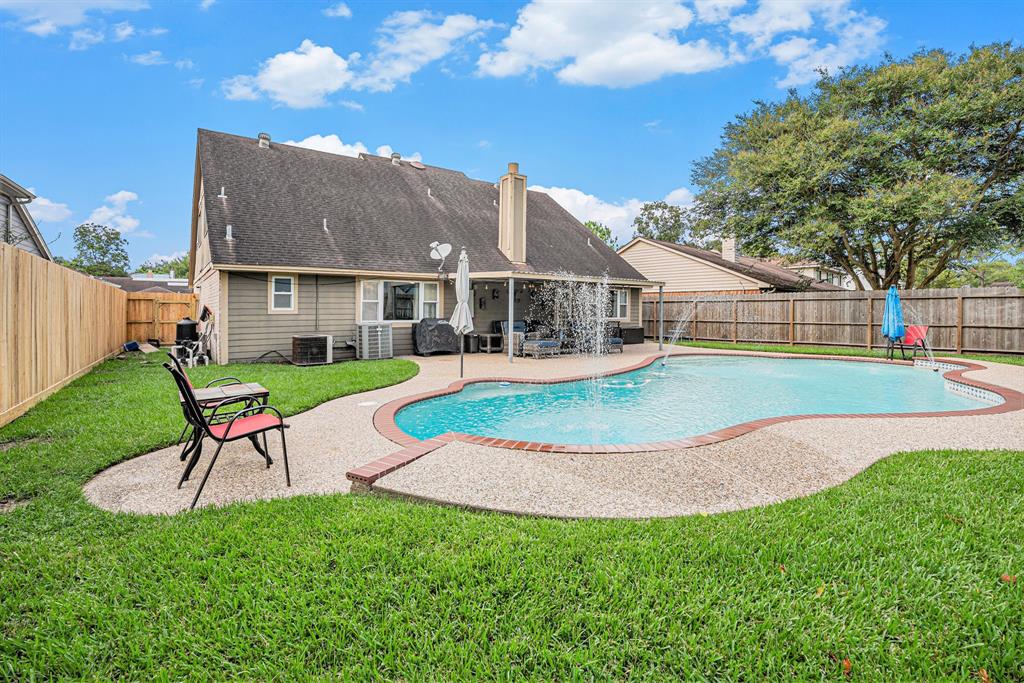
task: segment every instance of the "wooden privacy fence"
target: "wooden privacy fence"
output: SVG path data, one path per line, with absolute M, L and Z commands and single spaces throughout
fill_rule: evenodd
M 147 292 L 130 292 L 127 297 L 127 321 L 124 340 L 135 340 L 143 343 L 149 339 L 158 339 L 164 344 L 173 344 L 176 336 L 176 322 L 187 316 L 195 318 L 195 296 L 191 293 Z
M 13 246 L 0 243 L 0 425 L 5 424 L 118 350 L 123 340 L 126 322 L 126 293 L 116 287 L 30 254 Z
M 885 344 L 880 332 L 886 292 L 880 291 L 829 292 L 693 296 L 667 295 L 665 299 L 665 337 L 670 338 L 677 326 L 681 327 L 679 338 L 713 341 L 827 345 L 873 348 Z M 969 352 L 1024 353 L 1024 290 L 1008 287 L 908 290 L 901 292 L 906 323 L 929 325 L 928 341 L 934 350 Z M 646 337 L 656 337 L 658 333 L 658 300 L 645 298 L 643 305 L 643 320 Z

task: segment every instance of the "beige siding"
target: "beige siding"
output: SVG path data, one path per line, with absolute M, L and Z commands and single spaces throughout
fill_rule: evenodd
M 227 361 L 221 357 L 220 348 L 220 341 L 222 333 L 222 322 L 220 307 L 220 272 L 213 270 L 207 270 L 200 279 L 195 282 L 193 289 L 196 296 L 197 306 L 197 315 L 201 315 L 204 307 L 209 308 L 214 316 L 203 325 L 212 327 L 209 351 L 214 362 L 222 363 Z
M 757 281 L 715 266 L 698 259 L 669 249 L 644 242 L 638 242 L 620 253 L 623 258 L 648 279 L 665 282 L 665 292 L 730 291 L 756 288 L 761 284 Z M 657 286 L 644 289 L 646 291 L 657 291 Z
M 335 361 L 354 358 L 354 349 L 345 342 L 355 339 L 355 278 L 320 275 L 318 288 L 316 275 L 302 275 L 298 277 L 298 299 L 296 313 L 268 313 L 268 286 L 267 273 L 232 272 L 228 276 L 228 354 L 231 361 L 251 361 L 270 351 L 275 351 L 290 359 L 292 335 L 319 332 L 334 335 L 334 357 Z M 404 334 L 411 352 L 411 335 L 407 327 Z M 396 348 L 402 335 L 399 330 L 395 330 Z
M 19 208 L 15 206 L 9 197 L 5 195 L 0 195 L 0 242 L 6 242 L 37 256 L 47 258 L 40 250 L 20 214 Z

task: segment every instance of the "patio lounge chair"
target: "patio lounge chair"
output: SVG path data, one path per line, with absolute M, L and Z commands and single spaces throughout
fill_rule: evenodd
M 213 412 L 208 416 L 197 400 L 191 384 L 185 374 L 169 363 L 164 363 L 164 367 L 171 373 L 183 398 L 183 412 L 186 420 L 196 432 L 197 442 L 178 484 L 179 489 L 197 463 L 202 453 L 202 439 L 209 438 L 218 444 L 191 503 L 190 509 L 194 509 L 222 448 L 225 443 L 245 438 L 249 439 L 258 451 L 262 450 L 268 470 L 271 464 L 266 439 L 266 432 L 274 430 L 280 430 L 286 480 L 286 485 L 290 487 L 290 476 L 284 430 L 288 427 L 280 411 L 274 407 L 262 403 L 254 396 L 229 398 L 208 407 Z M 218 411 L 227 405 L 236 404 L 243 399 L 247 406 L 228 415 L 220 415 Z M 262 437 L 263 449 L 259 448 L 257 437 Z
M 922 353 L 926 353 L 926 338 L 929 326 L 925 325 L 911 325 L 906 327 L 903 338 L 894 342 L 889 345 L 888 352 L 890 360 L 894 355 L 895 347 L 899 347 L 902 359 L 906 360 L 905 351 L 909 347 L 912 352 L 911 359 L 916 358 L 916 354 L 919 349 Z
M 607 329 L 605 343 L 605 348 L 606 352 L 617 351 L 623 353 L 624 340 L 621 335 L 620 326 L 616 323 L 609 323 Z
M 521 344 L 521 355 L 532 354 L 534 358 L 549 357 L 560 354 L 562 349 L 562 342 L 556 338 L 545 328 L 539 328 L 533 332 L 526 334 Z

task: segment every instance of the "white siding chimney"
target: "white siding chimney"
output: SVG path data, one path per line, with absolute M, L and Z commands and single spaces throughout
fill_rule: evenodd
M 499 179 L 499 248 L 512 263 L 526 263 L 526 214 L 527 204 L 526 176 L 519 174 L 518 162 L 509 162 L 508 172 Z
M 271 138 L 269 134 L 264 132 L 258 133 L 258 143 L 260 148 L 264 149 L 268 149 L 270 146 Z
M 733 262 L 737 262 L 739 254 L 736 245 L 736 241 L 734 237 L 723 237 L 721 243 L 721 254 L 723 259 Z

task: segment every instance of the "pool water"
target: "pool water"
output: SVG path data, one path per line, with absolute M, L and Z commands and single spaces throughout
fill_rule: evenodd
M 489 382 L 469 384 L 461 392 L 417 402 L 398 411 L 395 420 L 400 429 L 422 440 L 450 431 L 489 437 L 560 444 L 637 444 L 696 436 L 757 419 L 798 414 L 901 413 L 969 410 L 987 406 L 985 402 L 947 390 L 941 372 L 907 366 L 830 360 L 729 356 L 700 356 L 668 359 L 631 372 L 590 380 L 551 384 L 533 384 Z

